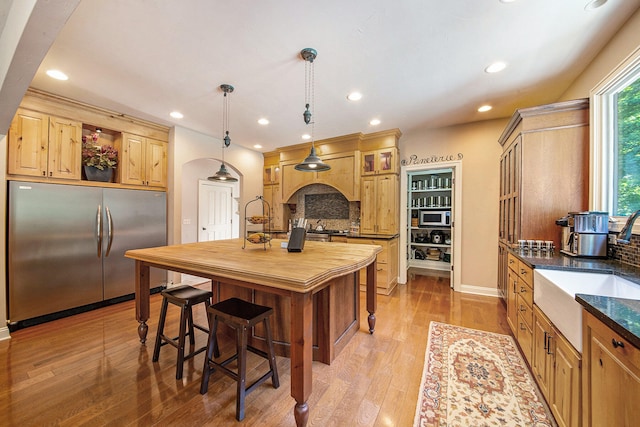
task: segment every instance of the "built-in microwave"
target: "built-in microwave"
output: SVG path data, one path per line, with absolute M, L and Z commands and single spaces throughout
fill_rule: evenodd
M 451 224 L 450 210 L 421 210 L 419 218 L 419 226 L 450 226 Z

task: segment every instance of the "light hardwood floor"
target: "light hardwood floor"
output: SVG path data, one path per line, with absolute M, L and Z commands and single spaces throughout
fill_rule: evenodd
M 235 384 L 232 379 L 217 372 L 212 374 L 208 394 L 199 395 L 200 378 L 204 355 L 200 354 L 185 364 L 183 380 L 175 381 L 175 348 L 164 346 L 158 363 L 151 362 L 161 298 L 155 294 L 151 299 L 149 341 L 146 346 L 139 344 L 132 301 L 13 332 L 12 339 L 0 342 L 0 426 L 159 425 L 199 425 L 294 426 L 293 411 L 294 401 L 290 396 L 290 360 L 282 357 L 277 358 L 281 387 L 274 390 L 269 380 L 246 398 L 246 418 L 241 423 L 235 420 Z M 376 333 L 369 335 L 363 301 L 360 330 L 330 366 L 313 362 L 313 392 L 308 402 L 310 406 L 309 426 L 412 426 L 418 394 L 430 321 L 438 321 L 505 334 L 509 333 L 504 305 L 499 299 L 456 293 L 448 288 L 448 279 L 426 276 L 415 276 L 405 285 L 401 285 L 389 296 L 378 296 Z M 251 353 L 249 361 L 250 376 L 265 369 L 266 363 Z M 166 325 L 177 325 L 177 308 L 171 307 Z M 195 319 L 204 322 L 204 311 L 199 307 Z M 197 335 L 199 344 L 206 341 L 205 334 Z M 224 343 L 223 350 L 229 350 L 229 343 Z

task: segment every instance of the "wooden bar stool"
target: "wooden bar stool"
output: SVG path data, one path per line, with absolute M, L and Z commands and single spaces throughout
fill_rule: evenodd
M 160 348 L 165 345 L 169 344 L 177 348 L 177 352 L 176 379 L 181 379 L 183 374 L 183 367 L 184 361 L 195 356 L 208 347 L 204 346 L 185 355 L 185 339 L 188 334 L 189 340 L 192 347 L 195 345 L 194 327 L 204 332 L 209 333 L 209 328 L 194 324 L 193 319 L 192 307 L 203 302 L 207 309 L 210 305 L 210 301 L 212 296 L 212 292 L 185 285 L 165 290 L 161 292 L 163 299 L 152 361 L 157 362 L 159 358 Z M 164 334 L 164 329 L 168 304 L 169 302 L 181 308 L 179 331 L 178 337 L 170 338 Z
M 235 298 L 230 298 L 206 308 L 209 315 L 210 328 L 205 361 L 203 370 L 200 393 L 204 395 L 207 391 L 210 374 L 218 368 L 225 374 L 237 381 L 236 411 L 236 419 L 241 422 L 244 418 L 244 397 L 269 378 L 271 378 L 273 387 L 278 389 L 279 381 L 274 349 L 269 321 L 269 317 L 274 313 L 272 308 L 258 305 Z M 213 359 L 220 357 L 216 334 L 219 320 L 236 330 L 236 343 L 237 349 L 235 354 L 222 362 L 217 362 Z M 247 350 L 269 360 L 270 370 L 248 387 L 245 387 L 246 381 L 246 364 Z M 248 344 L 248 336 L 250 329 L 262 321 L 264 325 L 268 349 L 267 353 Z M 237 373 L 226 367 L 230 362 L 237 359 Z

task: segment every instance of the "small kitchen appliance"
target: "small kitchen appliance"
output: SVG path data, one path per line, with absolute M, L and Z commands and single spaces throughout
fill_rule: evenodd
M 577 212 L 569 213 L 567 216 L 556 221 L 556 223 L 562 227 L 562 237 L 561 252 L 569 256 L 584 257 L 607 257 L 608 223 L 608 212 L 603 212 L 589 211 L 587 212 Z
M 429 226 L 451 226 L 451 214 L 450 210 L 424 210 L 420 212 L 420 227 Z

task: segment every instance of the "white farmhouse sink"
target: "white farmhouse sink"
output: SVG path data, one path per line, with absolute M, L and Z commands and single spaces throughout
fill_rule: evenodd
M 634 283 L 616 275 L 558 270 L 534 269 L 534 302 L 580 353 L 582 350 L 582 307 L 575 299 L 576 293 L 640 300 L 640 285 Z

